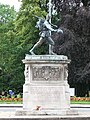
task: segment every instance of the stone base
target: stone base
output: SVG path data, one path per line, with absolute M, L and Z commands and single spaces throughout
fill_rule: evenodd
M 17 111 L 16 111 L 15 115 L 18 116 L 28 116 L 35 115 L 33 116 L 37 115 L 35 116 L 44 115 L 51 115 L 49 116 L 53 115 L 51 116 L 56 115 L 66 116 L 69 115 L 67 116 L 72 115 L 78 115 L 78 112 L 75 110 L 35 110 L 29 111 L 23 110 L 19 110 Z
M 66 110 L 70 108 L 70 104 L 68 94 L 68 89 L 70 88 L 66 89 L 66 86 L 62 84 L 60 85 L 54 86 L 56 85 L 51 86 L 53 85 L 50 86 L 46 85 L 36 85 L 24 84 L 23 91 L 24 94 L 23 99 L 23 109 L 26 110 L 32 111 L 33 110 L 53 110 L 51 111 L 56 110 L 54 111 L 58 112 L 58 110 L 64 110 L 64 109 Z M 65 98 L 67 97 L 68 99 Z
M 70 62 L 70 60 L 68 60 L 67 56 L 59 55 L 26 55 L 25 60 L 23 60 L 23 62 L 25 65 L 25 72 L 24 70 L 25 78 L 25 83 L 23 87 L 23 110 L 19 112 L 19 110 L 17 113 L 29 115 L 65 115 L 69 113 L 71 113 L 70 110 L 70 99 L 69 86 L 67 81 L 68 71 L 68 65 Z

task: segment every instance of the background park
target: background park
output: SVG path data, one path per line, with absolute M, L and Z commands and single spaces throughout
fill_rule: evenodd
M 25 56 L 25 54 L 30 54 L 29 51 L 39 38 L 39 31 L 35 27 L 37 20 L 33 15 L 36 15 L 44 18 L 46 15 L 48 11 L 47 6 L 48 0 L 22 0 L 22 3 L 19 11 L 17 13 L 14 8 L 15 7 L 11 7 L 8 5 L 0 4 L 0 99 L 1 103 L 7 101 L 9 102 L 14 101 L 22 102 L 22 96 L 24 80 L 24 76 L 23 72 L 24 70 L 24 66 L 22 62 Z M 72 102 L 74 101 L 78 101 L 79 102 L 83 101 L 86 103 L 90 104 L 90 72 L 90 1 L 88 0 L 53 0 L 53 3 L 56 11 L 55 12 L 52 18 L 52 23 L 56 25 L 61 28 L 64 32 L 64 34 L 52 33 L 52 37 L 55 43 L 54 50 L 58 55 L 66 55 L 72 61 L 69 65 L 69 72 L 68 81 L 71 88 L 75 88 L 75 96 L 71 98 Z M 43 46 L 35 51 L 38 54 L 47 54 L 47 49 L 48 45 L 44 42 Z M 9 90 L 13 90 L 11 97 L 10 94 L 8 96 Z

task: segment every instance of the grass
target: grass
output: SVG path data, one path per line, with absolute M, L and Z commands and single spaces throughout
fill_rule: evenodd
M 22 101 L 0 101 L 0 104 L 22 104 Z M 85 104 L 90 105 L 90 101 L 70 101 L 71 104 Z
M 72 101 L 69 103 L 74 104 L 90 104 L 90 101 Z
M 18 101 L 11 102 L 7 101 L 6 101 L 0 101 L 0 104 L 22 104 L 21 100 L 20 102 Z

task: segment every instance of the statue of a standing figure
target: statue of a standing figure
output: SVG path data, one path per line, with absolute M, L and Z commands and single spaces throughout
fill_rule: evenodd
M 50 31 L 51 32 L 59 32 L 63 33 L 64 32 L 60 29 L 53 29 L 52 26 L 55 26 L 56 28 L 56 25 L 50 24 L 49 21 L 49 16 L 46 17 L 46 19 L 41 18 L 37 16 L 34 17 L 37 17 L 39 19 L 35 27 L 39 28 L 40 31 L 39 36 L 40 34 L 40 39 L 39 40 L 33 47 L 30 51 L 31 54 L 34 55 L 35 55 L 34 50 L 36 48 L 40 46 L 41 46 L 44 41 L 47 41 L 50 46 L 51 44 L 51 48 L 49 49 L 51 49 L 49 53 L 49 54 L 53 54 L 51 55 L 55 54 L 53 51 L 53 47 L 55 43 L 54 42 L 51 37 Z

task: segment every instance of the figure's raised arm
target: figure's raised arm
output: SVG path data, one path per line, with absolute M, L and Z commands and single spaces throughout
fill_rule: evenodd
M 44 24 L 50 31 L 54 32 L 58 32 L 59 34 L 59 32 L 63 33 L 63 30 L 59 29 L 61 28 L 57 29 L 53 29 L 52 26 L 47 22 L 49 21 L 45 21 Z
M 51 31 L 57 32 L 56 31 L 58 30 L 53 29 L 52 26 L 48 23 L 49 22 L 45 20 L 44 24 L 46 27 L 47 28 Z

